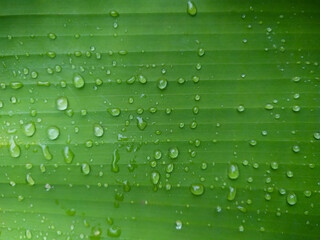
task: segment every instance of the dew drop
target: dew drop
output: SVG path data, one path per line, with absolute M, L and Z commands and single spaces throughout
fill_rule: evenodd
M 167 86 L 168 85 L 168 81 L 166 79 L 162 78 L 160 78 L 159 80 L 158 78 L 157 85 L 160 90 L 164 90 Z
M 116 117 L 120 115 L 121 111 L 119 108 L 110 108 L 107 110 L 112 116 Z
M 83 78 L 80 74 L 75 74 L 73 78 L 73 83 L 76 88 L 80 88 L 84 87 L 85 83 L 85 82 Z
M 60 132 L 59 128 L 55 126 L 50 126 L 52 127 L 49 127 L 47 131 L 47 135 L 50 140 L 54 140 L 58 138 L 60 134 Z
M 33 136 L 36 130 L 36 128 L 34 122 L 30 121 L 32 122 L 26 123 L 23 127 L 23 131 L 25 135 L 29 137 Z
M 236 188 L 231 186 L 229 186 L 229 190 L 227 198 L 229 201 L 233 201 L 235 199 L 236 193 Z
M 287 203 L 292 206 L 296 204 L 297 202 L 297 197 L 295 193 L 291 192 L 289 194 L 288 192 L 287 199 Z
M 67 97 L 62 96 L 60 97 L 56 100 L 56 106 L 58 110 L 62 111 L 67 109 L 68 105 L 68 101 Z
M 94 124 L 94 135 L 97 137 L 102 137 L 104 133 L 104 131 L 103 127 L 99 124 L 95 123 L 97 124 Z
M 29 185 L 33 186 L 35 183 L 34 179 L 32 178 L 30 174 L 27 174 L 26 179 L 26 181 Z
M 88 175 L 90 172 L 90 165 L 87 163 L 83 163 L 81 167 L 81 170 L 84 175 Z
M 187 13 L 191 16 L 195 16 L 197 13 L 197 9 L 193 1 L 188 1 L 187 4 Z
M 172 159 L 176 159 L 178 157 L 179 153 L 179 152 L 178 148 L 174 146 L 174 147 L 169 148 L 169 157 Z
M 66 163 L 72 163 L 74 156 L 74 154 L 68 146 L 66 146 L 63 151 L 63 153 L 64 159 Z
M 203 194 L 204 192 L 204 186 L 201 184 L 191 184 L 190 189 L 191 193 L 196 196 L 199 196 Z
M 18 158 L 20 156 L 21 152 L 19 145 L 18 146 L 13 137 L 14 136 L 12 136 L 9 142 L 9 150 L 11 157 L 16 158 Z
M 159 172 L 155 171 L 151 173 L 151 180 L 154 185 L 158 184 L 159 180 L 160 180 L 160 176 Z
M 237 164 L 235 163 L 231 163 L 230 165 L 229 163 L 228 175 L 230 179 L 237 179 L 239 176 L 239 169 Z

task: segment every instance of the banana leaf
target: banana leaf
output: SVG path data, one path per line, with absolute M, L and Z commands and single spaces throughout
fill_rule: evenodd
M 144 240 L 155 239 L 212 239 L 216 240 L 243 239 L 319 239 L 320 235 L 320 108 L 319 68 L 320 54 L 320 2 L 313 0 L 192 0 L 9 0 L 0 0 L 0 239 L 8 240 L 29 239 L 58 240 L 88 239 L 92 240 L 109 239 Z

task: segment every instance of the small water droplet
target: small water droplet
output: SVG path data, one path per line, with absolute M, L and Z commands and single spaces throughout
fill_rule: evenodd
M 203 194 L 204 192 L 204 186 L 201 184 L 191 184 L 190 189 L 191 193 L 196 196 L 199 196 Z
M 231 186 L 229 186 L 229 190 L 227 198 L 229 201 L 233 201 L 235 199 L 236 193 L 236 188 Z
M 288 192 L 287 199 L 287 203 L 292 206 L 296 204 L 297 202 L 297 197 L 295 193 L 291 192 L 289 194 Z
M 169 157 L 172 159 L 176 159 L 178 157 L 179 153 L 179 152 L 178 148 L 174 146 L 174 147 L 169 148 Z
M 118 161 L 120 160 L 120 156 L 118 150 L 119 149 L 115 149 L 113 152 L 111 167 L 111 171 L 115 173 L 119 172 L 119 170 Z
M 56 105 L 58 110 L 62 111 L 67 109 L 68 105 L 68 101 L 67 97 L 62 96 L 60 97 L 56 100 Z
M 26 181 L 29 185 L 33 186 L 35 183 L 34 179 L 32 178 L 30 174 L 27 174 L 26 179 Z
M 81 167 L 81 170 L 84 175 L 88 175 L 90 172 L 90 165 L 87 163 L 83 163 Z
M 85 82 L 83 78 L 80 74 L 75 74 L 73 78 L 73 83 L 76 88 L 80 88 L 84 87 L 85 83 Z
M 166 79 L 162 78 L 160 78 L 159 80 L 158 78 L 157 85 L 160 90 L 164 90 L 167 86 L 168 85 L 168 81 Z
M 54 140 L 58 138 L 60 134 L 60 132 L 59 128 L 55 126 L 52 126 L 48 128 L 47 135 L 50 140 Z
M 98 137 L 102 137 L 104 133 L 104 130 L 102 126 L 101 125 L 96 123 L 95 125 L 94 123 L 94 135 Z
M 229 163 L 228 175 L 230 179 L 237 179 L 239 176 L 239 169 L 237 163 L 231 163 L 230 165 Z
M 18 158 L 20 156 L 21 152 L 19 145 L 18 146 L 13 137 L 14 136 L 12 136 L 9 142 L 9 150 L 11 157 L 16 158 Z
M 187 4 L 187 13 L 191 16 L 195 16 L 197 13 L 197 9 L 193 1 L 188 1 Z
M 74 154 L 68 146 L 66 146 L 63 151 L 63 153 L 64 159 L 66 163 L 72 163 L 74 156 Z
M 160 178 L 160 176 L 159 172 L 155 171 L 151 173 L 151 180 L 154 185 L 155 185 L 159 182 Z
M 107 110 L 112 116 L 116 117 L 120 115 L 121 111 L 119 108 L 110 108 Z
M 36 128 L 34 122 L 30 121 L 32 122 L 26 123 L 23 127 L 23 131 L 25 135 L 29 137 L 33 136 L 36 130 Z

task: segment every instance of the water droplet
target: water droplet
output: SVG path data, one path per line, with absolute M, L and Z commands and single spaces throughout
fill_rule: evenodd
M 164 90 L 167 86 L 168 85 L 168 81 L 166 79 L 162 78 L 158 79 L 157 85 L 160 90 Z
M 9 86 L 13 89 L 19 89 L 23 87 L 23 83 L 19 82 L 10 82 Z
M 313 135 L 316 140 L 319 140 L 320 138 L 320 133 L 319 132 L 315 132 Z
M 154 158 L 157 160 L 161 159 L 162 155 L 161 151 L 160 150 L 156 150 L 154 153 Z
M 50 39 L 55 40 L 56 38 L 56 34 L 52 33 L 49 33 L 48 36 Z
M 296 204 L 297 202 L 297 198 L 295 194 L 296 193 L 291 192 L 289 194 L 288 192 L 287 199 L 287 203 L 292 206 Z
M 266 110 L 272 110 L 274 108 L 272 104 L 266 104 L 265 107 Z
M 160 176 L 159 172 L 155 171 L 151 173 L 151 180 L 154 185 L 155 185 L 159 182 L 160 178 Z
M 295 106 L 292 107 L 292 110 L 295 112 L 299 112 L 300 110 L 300 106 L 295 105 Z
M 289 170 L 288 172 L 287 170 L 287 177 L 292 178 L 293 176 L 293 172 Z
M 172 147 L 170 148 L 169 149 L 169 157 L 172 159 L 176 159 L 178 157 L 179 153 L 179 151 L 177 147 Z
M 143 84 L 147 83 L 147 81 L 146 77 L 140 74 L 139 76 L 138 74 L 138 78 L 139 82 Z
M 17 145 L 13 137 L 14 136 L 12 136 L 9 142 L 9 150 L 11 157 L 16 158 L 18 158 L 20 156 L 21 152 L 19 145 Z
M 296 76 L 291 79 L 295 82 L 298 82 L 302 79 L 300 77 Z
M 191 16 L 195 16 L 197 13 L 197 9 L 194 3 L 192 2 L 194 1 L 188 1 L 187 4 L 187 13 Z
M 94 123 L 94 135 L 98 137 L 102 137 L 104 133 L 104 130 L 102 126 L 101 125 L 96 123 L 95 125 Z
M 182 226 L 182 222 L 179 220 L 177 220 L 176 223 L 176 228 L 177 230 L 181 230 Z
M 292 148 L 293 152 L 297 153 L 300 152 L 300 147 L 298 145 L 294 145 Z
M 275 170 L 278 169 L 278 163 L 276 162 L 271 162 L 270 167 L 271 165 L 271 168 Z
M 107 111 L 113 116 L 115 117 L 120 115 L 121 111 L 119 108 L 109 108 Z
M 140 130 L 144 130 L 146 128 L 147 124 L 147 122 L 145 122 L 145 120 L 141 117 L 137 117 L 137 125 Z
M 41 149 L 42 147 L 43 156 L 44 156 L 46 160 L 51 160 L 52 158 L 52 156 L 50 152 L 49 151 L 49 147 L 46 145 L 44 145 L 40 144 Z
M 63 151 L 63 153 L 64 159 L 66 163 L 72 163 L 74 156 L 74 154 L 68 146 L 66 146 Z
M 35 183 L 34 179 L 32 178 L 30 174 L 27 174 L 26 179 L 26 181 L 29 185 L 33 186 Z
M 191 184 L 190 189 L 191 193 L 196 196 L 199 196 L 203 194 L 204 192 L 204 186 L 201 184 Z
M 237 179 L 239 176 L 239 169 L 237 163 L 231 163 L 230 165 L 229 163 L 228 175 L 230 179 Z
M 82 88 L 84 86 L 85 82 L 83 78 L 80 74 L 75 74 L 73 78 L 73 83 L 76 88 Z
M 119 15 L 119 13 L 117 11 L 113 10 L 112 9 L 109 13 L 110 16 L 114 17 L 118 17 Z
M 90 165 L 87 163 L 83 163 L 81 167 L 81 170 L 84 175 L 88 175 L 90 172 Z
M 117 226 L 113 225 L 112 226 L 108 228 L 107 233 L 107 234 L 109 237 L 113 237 L 115 238 L 120 237 L 121 233 L 121 228 Z
M 136 80 L 136 76 L 133 76 L 129 78 L 129 80 L 128 78 L 126 82 L 129 84 L 133 84 Z
M 60 134 L 60 132 L 59 128 L 55 126 L 52 126 L 48 128 L 47 135 L 50 140 L 54 140 L 58 138 Z
M 27 229 L 25 234 L 27 239 L 32 239 L 32 234 L 30 230 L 28 229 Z
M 245 109 L 243 105 L 239 105 L 237 109 L 239 113 L 240 112 L 243 112 Z
M 111 167 L 112 172 L 116 173 L 120 171 L 119 170 L 118 161 L 120 160 L 120 156 L 118 150 L 119 149 L 115 149 L 113 152 Z
M 231 186 L 229 186 L 229 190 L 227 198 L 229 201 L 233 201 L 235 199 L 236 193 L 236 188 Z
M 67 109 L 68 105 L 68 101 L 67 97 L 62 96 L 60 97 L 56 100 L 56 103 L 57 109 L 61 111 Z
M 29 137 L 33 136 L 36 130 L 36 128 L 34 122 L 30 121 L 32 122 L 26 123 L 23 127 L 23 131 L 25 135 Z
M 205 50 L 203 48 L 199 48 L 198 51 L 198 56 L 201 57 L 205 54 Z

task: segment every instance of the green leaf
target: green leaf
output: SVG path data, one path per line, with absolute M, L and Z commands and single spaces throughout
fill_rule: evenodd
M 320 4 L 313 0 L 251 1 L 245 0 L 90 0 L 46 1 L 36 0 L 0 1 L 0 239 L 8 240 L 23 239 L 63 240 L 96 239 L 216 239 L 318 239 L 320 235 L 320 163 L 320 101 L 319 80 Z

